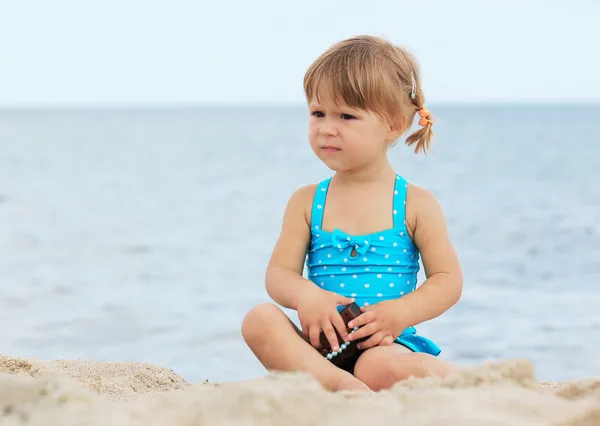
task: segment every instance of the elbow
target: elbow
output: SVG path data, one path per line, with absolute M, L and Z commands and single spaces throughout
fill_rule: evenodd
M 461 273 L 455 274 L 447 272 L 445 273 L 440 273 L 436 282 L 436 288 L 442 298 L 443 298 L 448 309 L 456 305 L 462 296 L 463 284 Z
M 282 278 L 282 274 L 285 269 L 277 266 L 268 266 L 265 272 L 265 288 L 267 293 L 271 298 L 275 300 L 276 296 L 279 292 L 277 288 L 284 279 Z
M 450 279 L 451 284 L 449 287 L 451 288 L 450 295 L 451 302 L 451 306 L 454 306 L 459 301 L 462 296 L 463 290 L 463 279 L 461 274 L 456 274 L 458 275 L 451 276 L 451 281 Z
M 272 267 L 268 267 L 265 272 L 265 278 L 264 276 L 265 282 L 265 288 L 268 295 L 272 298 L 273 298 L 273 285 L 274 281 L 273 277 L 274 273 L 274 269 Z

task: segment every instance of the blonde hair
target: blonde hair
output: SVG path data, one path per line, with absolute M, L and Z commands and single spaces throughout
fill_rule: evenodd
M 424 107 L 425 98 L 421 88 L 418 65 L 414 57 L 407 51 L 381 38 L 373 36 L 356 36 L 334 44 L 311 64 L 304 76 L 304 92 L 309 103 L 313 98 L 320 99 L 320 90 L 328 90 L 338 102 L 340 97 L 348 107 L 371 111 L 392 124 L 400 117 L 406 118 L 406 125 L 403 132 L 411 128 L 416 113 Z M 425 126 L 408 136 L 405 143 L 409 146 L 415 145 L 414 152 L 427 152 L 433 134 L 431 117 L 427 114 Z

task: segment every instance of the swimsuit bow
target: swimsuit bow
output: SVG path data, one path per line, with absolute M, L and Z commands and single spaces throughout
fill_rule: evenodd
M 351 236 L 347 234 L 340 230 L 336 229 L 332 234 L 332 242 L 333 246 L 337 248 L 342 249 L 349 247 L 353 247 L 357 252 L 361 254 L 365 254 L 368 250 L 371 244 L 369 237 L 357 237 Z

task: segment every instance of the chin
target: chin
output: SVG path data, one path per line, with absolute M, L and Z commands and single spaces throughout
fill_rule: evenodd
M 335 172 L 342 172 L 347 171 L 352 169 L 352 167 L 351 167 L 346 164 L 340 164 L 340 162 L 328 161 L 323 161 L 324 164 L 331 170 Z
M 330 156 L 326 156 L 316 155 L 327 167 L 333 171 L 338 172 L 345 172 L 356 168 L 361 166 L 362 162 L 353 161 L 348 158 L 335 158 Z

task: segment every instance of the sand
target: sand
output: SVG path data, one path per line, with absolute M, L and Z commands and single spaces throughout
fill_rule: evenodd
M 334 393 L 326 391 L 308 375 L 300 373 L 278 373 L 243 382 L 214 384 L 190 384 L 171 370 L 155 366 L 136 363 L 110 363 L 81 360 L 47 362 L 0 355 L 0 425 L 168 425 L 172 426 L 205 425 L 325 425 L 329 426 L 358 424 L 379 425 L 450 425 L 570 425 L 585 426 L 600 425 L 600 378 L 564 383 L 541 383 L 535 380 L 533 365 L 526 360 L 513 360 L 474 367 L 441 380 L 436 378 L 414 379 L 397 384 L 392 389 L 373 394 L 346 392 Z

